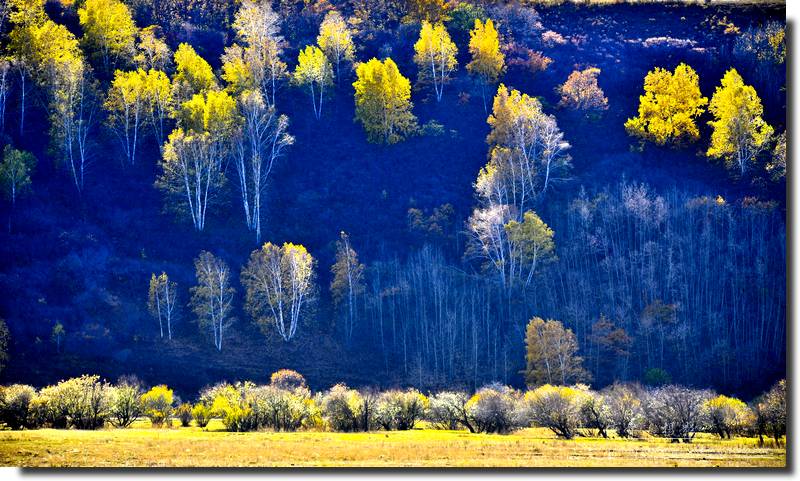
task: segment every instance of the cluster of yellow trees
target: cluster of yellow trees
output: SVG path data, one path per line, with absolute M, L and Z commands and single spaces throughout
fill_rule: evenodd
M 713 118 L 709 123 L 713 130 L 706 155 L 711 158 L 723 159 L 727 167 L 743 175 L 754 168 L 760 154 L 775 141 L 776 158 L 781 158 L 780 149 L 783 149 L 783 167 L 770 163 L 766 168 L 779 176 L 785 173 L 785 134 L 775 139 L 773 128 L 764 121 L 761 100 L 753 87 L 745 84 L 740 74 L 733 68 L 726 72 L 710 101 L 700 91 L 698 74 L 689 66 L 681 62 L 672 72 L 658 67 L 646 75 L 644 82 L 644 95 L 640 96 L 638 115 L 627 120 L 625 126 L 629 134 L 660 145 L 680 146 L 697 141 L 701 135 L 696 121 L 705 111 L 706 105 Z

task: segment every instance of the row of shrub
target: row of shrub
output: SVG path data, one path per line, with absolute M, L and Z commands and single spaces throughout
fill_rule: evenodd
M 644 432 L 678 441 L 690 442 L 698 431 L 713 433 L 722 438 L 743 435 L 774 438 L 777 444 L 786 433 L 786 381 L 781 381 L 750 403 L 708 391 L 673 385 L 645 389 L 637 384 L 615 384 L 596 392 L 583 385 L 569 386 L 544 385 L 523 392 L 498 384 L 487 385 L 471 395 L 462 391 L 444 391 L 427 396 L 414 389 L 379 391 L 371 389 L 356 390 L 339 383 L 325 392 L 312 394 L 301 374 L 289 369 L 273 373 L 270 384 L 260 385 L 250 382 L 222 383 L 202 390 L 195 404 L 182 403 L 167 386 L 159 385 L 145 391 L 135 378 L 123 378 L 114 386 L 95 376 L 86 375 L 37 390 L 30 386 L 17 384 L 0 388 L 0 422 L 12 429 L 56 428 L 97 429 L 109 425 L 123 429 L 144 415 L 155 427 L 172 425 L 172 419 L 177 418 L 183 427 L 195 424 L 204 429 L 212 418 L 219 418 L 227 430 L 240 432 L 266 429 L 279 431 L 314 430 L 353 431 L 410 430 L 424 420 L 437 429 L 464 429 L 476 433 L 508 433 L 516 429 L 534 426 L 547 428 L 560 437 L 570 439 L 576 436 L 635 437 Z

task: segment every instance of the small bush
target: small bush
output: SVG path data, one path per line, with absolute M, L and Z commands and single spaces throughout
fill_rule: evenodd
M 409 430 L 414 428 L 416 424 L 423 416 L 428 404 L 428 399 L 418 391 L 414 389 L 410 389 L 405 391 L 395 390 L 386 391 L 379 396 L 376 408 L 376 418 L 378 423 L 386 430 Z
M 642 428 L 645 422 L 644 413 L 637 389 L 631 386 L 620 384 L 615 384 L 603 390 L 603 396 L 609 411 L 609 415 L 611 426 L 616 432 L 618 436 L 623 438 L 633 436 Z
M 150 420 L 153 427 L 170 426 L 170 422 L 173 411 L 173 391 L 165 385 L 159 385 L 152 388 L 141 396 L 141 400 L 143 412 Z
M 322 396 L 320 408 L 321 408 L 322 417 L 330 428 L 335 431 L 350 432 L 359 430 L 363 399 L 360 393 L 356 390 L 350 389 L 344 384 L 338 384 L 334 386 Z
M 177 407 L 176 411 L 176 415 L 180 422 L 182 427 L 189 427 L 192 420 L 192 406 L 187 403 L 182 403 Z
M 644 383 L 650 386 L 661 386 L 669 384 L 671 381 L 671 377 L 669 373 L 663 369 L 659 368 L 651 368 L 646 371 L 644 377 Z
M 36 404 L 36 418 L 42 423 L 54 428 L 97 429 L 103 427 L 111 415 L 111 407 L 113 399 L 113 390 L 107 383 L 100 381 L 99 376 L 84 375 L 80 377 L 70 379 L 42 389 Z
M 565 83 L 560 86 L 557 90 L 561 97 L 559 105 L 569 108 L 573 110 L 593 111 L 606 110 L 608 107 L 608 101 L 598 83 L 597 79 L 602 70 L 596 68 L 590 68 L 580 71 L 573 71 L 569 76 Z
M 16 430 L 28 427 L 31 427 L 31 404 L 36 396 L 36 392 L 34 388 L 27 385 L 16 384 L 5 387 L 0 386 L 0 422 L 12 429 Z
M 226 430 L 236 432 L 243 432 L 255 430 L 258 426 L 258 422 L 256 414 L 252 407 L 245 402 L 246 391 L 250 390 L 252 385 L 249 383 L 244 384 L 240 383 L 235 386 L 229 385 L 217 386 L 215 389 L 215 396 L 211 405 L 211 410 L 212 414 L 221 418 Z
M 611 425 L 611 411 L 603 395 L 589 390 L 583 398 L 579 400 L 579 408 L 580 420 L 582 427 L 588 430 L 592 435 L 596 434 L 604 438 L 608 437 L 608 430 Z
M 772 437 L 778 445 L 781 441 L 781 437 L 786 435 L 787 412 L 786 409 L 786 380 L 782 380 L 777 383 L 766 393 L 754 400 L 752 408 L 755 416 L 754 423 L 754 430 L 759 437 L 759 444 L 763 444 L 763 436 L 767 435 Z
M 202 428 L 206 428 L 212 417 L 212 412 L 210 407 L 200 401 L 199 403 L 195 404 L 191 412 L 192 416 L 196 423 L 198 427 Z
M 703 414 L 705 418 L 708 430 L 712 431 L 721 438 L 729 438 L 744 431 L 752 422 L 753 414 L 745 403 L 738 399 L 720 395 L 713 398 L 706 400 L 703 406 Z
M 294 431 L 302 427 L 313 414 L 313 402 L 308 388 L 297 386 L 291 391 L 270 385 L 255 388 L 252 393 L 249 402 L 253 407 L 259 420 L 258 424 L 277 431 Z
M 711 392 L 702 390 L 696 390 L 679 386 L 671 385 L 649 391 L 645 396 L 644 411 L 650 433 L 654 435 L 669 438 L 674 442 L 682 441 L 688 443 L 692 440 L 695 434 L 702 429 L 703 425 L 702 411 L 704 402 L 711 397 Z
M 515 406 L 519 398 L 519 393 L 506 386 L 496 385 L 490 385 L 482 388 L 471 397 L 465 406 L 475 432 L 498 433 L 507 433 L 517 426 L 515 419 Z
M 558 436 L 567 439 L 572 439 L 577 433 L 581 423 L 581 407 L 587 403 L 590 396 L 586 389 L 578 386 L 574 387 L 544 385 L 526 393 L 521 404 L 521 418 L 538 426 L 548 428 Z
M 470 420 L 466 407 L 467 403 L 470 399 L 469 395 L 463 392 L 442 392 L 434 395 L 429 398 L 428 419 L 436 429 L 444 429 L 455 430 L 461 427 L 468 429 L 471 433 L 475 431 Z
M 282 369 L 277 371 L 271 375 L 271 385 L 277 388 L 292 391 L 296 389 L 307 388 L 307 383 L 304 377 L 296 371 L 288 369 Z
M 138 385 L 123 383 L 113 388 L 111 392 L 110 401 L 110 421 L 113 426 L 120 428 L 125 428 L 131 425 L 137 418 L 143 414 L 141 399 L 141 390 Z

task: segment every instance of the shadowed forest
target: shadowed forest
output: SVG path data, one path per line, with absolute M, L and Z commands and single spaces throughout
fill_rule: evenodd
M 339 381 L 355 386 L 475 389 L 494 381 L 513 386 L 583 382 L 599 389 L 620 380 L 659 386 L 673 382 L 752 398 L 786 376 L 786 75 L 783 4 L 702 5 L 668 4 L 552 5 L 546 2 L 331 0 L 257 2 L 218 0 L 8 0 L 0 8 L 0 146 L 4 147 L 0 180 L 7 196 L 0 209 L 0 315 L 7 326 L 7 356 L 0 356 L 0 383 L 42 386 L 89 372 L 110 380 L 133 374 L 148 384 L 165 383 L 186 398 L 221 380 L 265 382 L 279 368 L 295 369 L 320 391 Z M 547 339 L 536 352 L 533 332 Z M 562 363 L 554 379 L 548 360 Z M 658 101 L 647 111 L 647 91 Z

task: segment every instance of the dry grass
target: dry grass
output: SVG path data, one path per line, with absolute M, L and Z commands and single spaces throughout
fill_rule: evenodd
M 742 438 L 721 441 L 704 435 L 691 444 L 676 444 L 658 439 L 634 440 L 582 438 L 570 441 L 556 439 L 546 430 L 530 429 L 509 435 L 488 435 L 423 429 L 405 432 L 343 433 L 311 432 L 285 433 L 228 433 L 221 430 L 221 425 L 212 422 L 207 432 L 196 428 L 151 429 L 144 423 L 122 430 L 80 431 L 70 430 L 0 431 L 0 466 L 65 467 L 82 466 L 115 467 L 283 466 L 404 467 L 746 467 L 786 467 L 785 449 L 758 448 L 754 438 Z

